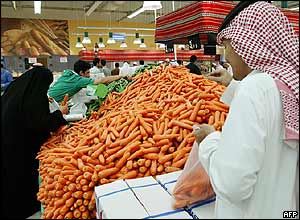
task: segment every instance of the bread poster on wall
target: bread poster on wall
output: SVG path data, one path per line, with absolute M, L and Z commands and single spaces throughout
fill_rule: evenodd
M 47 56 L 56 55 L 65 56 L 70 54 L 69 45 L 68 22 L 67 20 L 56 20 L 34 19 L 21 19 L 5 18 L 1 18 L 1 51 L 2 56 L 42 56 L 40 55 Z

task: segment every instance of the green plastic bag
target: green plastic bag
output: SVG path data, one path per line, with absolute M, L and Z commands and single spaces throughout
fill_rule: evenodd
M 106 96 L 108 93 L 108 88 L 103 84 L 99 84 L 97 87 L 96 91 L 96 95 L 100 98 L 102 98 L 106 97 Z

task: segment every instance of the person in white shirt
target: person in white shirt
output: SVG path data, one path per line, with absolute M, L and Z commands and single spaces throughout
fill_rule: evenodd
M 102 59 L 101 58 L 100 65 L 101 63 L 100 67 L 102 70 L 105 76 L 111 76 L 111 70 L 107 67 L 106 66 L 106 60 Z
M 299 211 L 299 120 L 299 40 L 292 26 L 282 12 L 276 7 L 269 3 L 263 1 L 255 2 L 244 2 L 239 3 L 225 19 L 219 30 L 217 38 L 218 43 L 225 46 L 226 60 L 232 65 L 234 81 L 226 70 L 217 70 L 207 78 L 228 86 L 220 100 L 231 106 L 226 120 L 221 132 L 215 131 L 213 127 L 206 124 L 200 125 L 200 131 L 205 137 L 199 145 L 199 158 L 209 177 L 216 195 L 215 218 L 231 218 L 283 218 L 283 211 Z
M 93 65 L 94 65 L 90 70 L 90 78 L 94 79 L 99 78 L 104 78 L 105 76 L 105 75 L 102 68 L 100 67 L 102 67 L 100 61 L 100 59 L 99 58 L 95 58 L 93 61 Z
M 134 72 L 134 71 L 133 67 L 130 67 L 128 62 L 126 60 L 123 64 L 123 65 L 120 69 L 119 75 L 122 76 L 127 76 L 125 75 L 132 76 Z

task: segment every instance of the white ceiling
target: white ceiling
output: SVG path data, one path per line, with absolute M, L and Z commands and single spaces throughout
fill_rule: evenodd
M 12 1 L 1 1 L 1 17 L 12 18 L 30 18 L 49 19 L 53 19 L 84 20 L 84 7 L 86 11 L 93 5 L 95 1 L 42 1 L 42 6 L 41 15 L 35 15 L 33 8 L 33 1 L 16 1 L 16 11 L 13 7 Z M 146 11 L 131 19 L 127 18 L 128 15 L 142 7 L 144 1 L 99 1 L 101 2 L 97 8 L 92 12 L 90 16 L 86 16 L 87 20 L 105 21 L 112 22 L 138 22 L 150 24 L 150 23 L 154 23 L 155 16 L 153 11 Z M 157 10 L 157 16 L 163 15 L 173 11 L 172 1 L 161 1 L 162 5 L 162 9 Z M 194 1 L 174 1 L 174 6 L 175 10 L 193 2 Z
M 42 11 L 41 15 L 35 15 L 33 8 L 33 1 L 15 1 L 16 5 L 16 9 L 14 9 L 13 4 L 14 1 L 1 1 L 1 17 L 10 18 L 30 18 L 68 20 L 84 20 L 85 18 L 84 7 L 86 11 L 97 1 L 42 1 Z M 98 6 L 90 16 L 86 16 L 86 20 L 91 20 L 111 22 L 139 22 L 149 24 L 154 23 L 155 16 L 153 11 L 146 11 L 131 19 L 127 18 L 128 15 L 142 7 L 144 1 L 100 1 Z M 161 1 L 162 5 L 162 9 L 157 10 L 157 16 L 163 15 L 173 11 L 173 6 L 172 1 Z M 173 1 L 175 10 L 193 2 L 194 1 Z M 288 8 L 299 7 L 299 2 L 297 1 L 288 1 Z M 279 7 L 281 6 L 281 1 L 273 1 L 273 4 Z M 233 2 L 239 2 L 238 0 Z

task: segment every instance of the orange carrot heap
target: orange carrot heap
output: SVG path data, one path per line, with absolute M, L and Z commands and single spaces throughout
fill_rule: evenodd
M 95 218 L 95 205 L 94 186 L 109 183 L 119 179 L 127 179 L 148 176 L 154 176 L 183 169 L 194 141 L 192 125 L 206 123 L 214 126 L 216 130 L 221 130 L 230 107 L 219 101 L 225 87 L 198 75 L 192 74 L 184 67 L 157 67 L 134 78 L 135 82 L 122 93 L 112 92 L 98 112 L 94 112 L 89 120 L 85 119 L 75 123 L 52 136 L 42 147 L 37 157 L 40 161 L 40 174 L 42 181 L 38 194 L 38 200 L 42 203 L 45 210 L 42 218 Z

